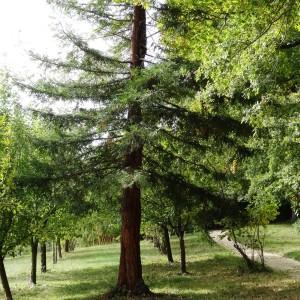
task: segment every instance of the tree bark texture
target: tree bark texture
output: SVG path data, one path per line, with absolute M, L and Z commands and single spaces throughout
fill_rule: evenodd
M 170 241 L 168 227 L 165 225 L 163 225 L 161 226 L 163 231 L 164 243 L 168 260 L 169 263 L 173 263 L 174 262 L 172 254 L 172 250 Z
M 37 259 L 38 245 L 38 241 L 34 238 L 32 236 L 31 241 L 31 273 L 30 280 L 31 284 L 36 285 L 37 277 Z
M 6 300 L 13 300 L 12 294 L 10 288 L 7 276 L 4 264 L 4 258 L 2 257 L 0 257 L 0 275 L 3 288 L 5 294 Z
M 41 271 L 42 273 L 46 273 L 47 271 L 47 253 L 46 242 L 43 242 L 40 244 L 41 248 Z
M 121 250 L 117 288 L 120 291 L 135 295 L 139 295 L 149 293 L 149 289 L 145 284 L 142 275 L 142 269 L 140 253 L 140 235 L 141 213 L 141 191 L 138 183 L 134 183 L 123 189 L 123 195 L 121 213 L 122 217 L 121 236 Z M 133 27 L 132 26 L 131 47 L 132 54 L 131 61 L 131 70 L 137 70 L 144 67 L 144 59 L 146 52 L 146 14 L 145 9 L 141 6 L 134 6 Z M 143 147 L 142 142 L 138 145 L 130 145 L 125 155 L 124 163 L 124 167 L 127 172 L 131 174 L 140 169 L 142 165 L 142 155 Z M 138 125 L 142 119 L 141 106 L 137 103 L 130 103 L 128 110 L 128 114 L 127 118 L 130 125 Z

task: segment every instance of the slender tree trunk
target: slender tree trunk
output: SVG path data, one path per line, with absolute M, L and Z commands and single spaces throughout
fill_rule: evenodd
M 70 244 L 70 242 L 67 238 L 67 240 L 65 240 L 64 250 L 67 254 L 70 250 L 69 248 Z
M 58 238 L 57 241 L 58 255 L 59 258 L 62 259 L 62 250 L 60 238 Z
M 186 259 L 185 242 L 184 238 L 185 230 L 184 226 L 182 223 L 181 218 L 179 218 L 178 223 L 178 229 L 177 229 L 179 240 L 180 248 L 181 266 L 181 273 L 187 273 L 186 264 Z
M 140 235 L 141 213 L 141 193 L 139 185 L 134 182 L 131 186 L 127 187 L 123 191 L 122 207 L 121 212 L 122 216 L 121 239 L 121 250 L 117 289 L 123 292 L 128 292 L 135 295 L 139 295 L 149 293 L 149 289 L 145 284 L 142 275 L 142 269 L 140 253 Z M 144 59 L 146 52 L 146 14 L 145 10 L 141 5 L 134 6 L 133 26 L 132 30 L 131 45 L 132 56 L 131 61 L 131 68 L 137 70 L 144 67 Z M 140 169 L 142 165 L 142 156 L 143 146 L 141 141 L 137 146 L 136 142 L 140 138 L 137 136 L 135 141 L 129 146 L 125 156 L 124 167 L 127 172 L 131 174 Z M 130 125 L 138 125 L 142 119 L 141 106 L 137 103 L 132 103 L 129 105 L 127 118 Z
M 10 288 L 4 264 L 4 258 L 0 256 L 0 275 L 3 288 L 5 294 L 6 300 L 13 300 L 12 294 Z
M 41 271 L 42 273 L 46 273 L 47 271 L 47 255 L 46 242 L 43 242 L 40 244 L 41 248 Z
M 235 234 L 234 230 L 231 230 L 232 236 L 233 236 L 234 246 L 241 255 L 245 261 L 247 266 L 249 270 L 255 270 L 256 268 L 255 262 L 253 257 L 253 259 L 252 259 L 248 256 L 246 252 L 240 245 L 237 240 L 236 234 Z
M 153 237 L 153 245 L 154 247 L 159 249 L 160 252 L 161 250 L 161 245 L 159 236 L 155 233 Z
M 53 264 L 56 264 L 57 262 L 57 246 L 55 241 L 53 241 L 52 244 L 53 258 Z
M 76 240 L 73 239 L 70 241 L 69 250 L 73 252 L 75 249 L 76 244 Z
M 161 226 L 163 231 L 164 241 L 166 252 L 168 260 L 169 263 L 173 263 L 174 261 L 173 259 L 171 245 L 169 235 L 168 227 L 165 225 L 163 225 Z
M 32 237 L 31 240 L 31 273 L 30 280 L 31 284 L 36 285 L 37 277 L 37 260 L 38 244 L 38 240 Z
M 186 257 L 185 244 L 184 235 L 184 231 L 181 231 L 180 234 L 179 238 L 180 242 L 180 248 L 181 264 L 181 273 L 187 273 L 186 264 Z
M 296 210 L 292 208 L 291 218 L 291 222 L 294 223 L 298 218 L 297 211 Z

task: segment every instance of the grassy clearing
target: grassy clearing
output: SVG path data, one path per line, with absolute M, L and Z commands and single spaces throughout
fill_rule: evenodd
M 144 279 L 150 286 L 153 292 L 168 295 L 165 299 L 192 299 L 223 300 L 234 299 L 238 300 L 271 299 L 299 299 L 299 292 L 300 284 L 288 278 L 286 274 L 276 273 L 267 273 L 251 274 L 243 272 L 241 259 L 216 245 L 212 246 L 201 237 L 200 233 L 187 236 L 188 271 L 190 275 L 179 275 L 179 251 L 176 239 L 172 240 L 174 251 L 174 258 L 178 262 L 171 266 L 166 263 L 166 258 L 158 253 L 149 242 L 142 242 L 142 256 L 144 268 Z M 56 265 L 49 264 L 50 271 L 45 275 L 38 274 L 38 285 L 32 289 L 28 287 L 30 256 L 7 260 L 6 265 L 13 292 L 16 300 L 78 300 L 99 299 L 101 294 L 112 288 L 116 280 L 119 251 L 119 244 L 79 249 L 66 256 Z
M 293 225 L 289 224 L 277 224 L 273 225 L 269 225 L 267 230 L 266 241 L 266 245 L 265 250 L 268 251 L 278 253 L 288 257 L 290 257 L 300 261 L 300 232 Z

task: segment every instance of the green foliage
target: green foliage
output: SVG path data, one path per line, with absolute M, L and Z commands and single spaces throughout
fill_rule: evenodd
M 107 212 L 103 212 L 93 213 L 87 216 L 81 220 L 80 225 L 78 232 L 82 240 L 84 246 L 91 246 L 114 242 L 112 241 L 119 236 L 120 230 L 120 222 L 117 222 L 118 215 L 116 216 L 111 213 Z
M 231 157 L 223 158 L 228 165 L 222 164 L 231 174 L 230 184 L 218 180 L 224 192 L 234 198 L 249 201 L 248 219 L 265 225 L 275 217 L 278 203 L 283 197 L 288 198 L 297 206 L 297 195 L 299 188 L 298 176 L 299 172 L 299 149 L 297 140 L 299 131 L 298 68 L 296 61 L 299 61 L 299 4 L 295 1 L 273 1 L 272 3 L 252 1 L 188 1 L 172 0 L 167 3 L 166 9 L 162 14 L 160 27 L 163 31 L 163 42 L 170 49 L 177 49 L 170 54 L 179 55 L 184 59 L 188 59 L 197 65 L 197 81 L 206 83 L 192 102 L 192 109 L 212 116 L 229 116 L 242 124 L 248 123 L 254 135 L 242 140 L 238 134 L 237 127 L 230 137 L 235 144 L 231 149 Z M 214 153 L 205 152 L 214 167 L 222 166 L 220 157 Z M 248 151 L 246 158 L 238 153 L 241 146 Z M 228 141 L 228 137 L 222 136 L 222 142 Z
M 15 122 L 17 116 L 12 116 L 7 105 L 9 93 L 4 91 L 10 88 L 3 82 L 1 83 L 1 97 L 0 101 L 2 106 L 0 112 L 0 255 L 3 259 L 7 253 L 12 250 L 18 245 L 23 242 L 27 235 L 27 227 L 28 221 L 26 213 L 26 205 L 23 201 L 19 199 L 15 180 L 18 175 L 20 163 L 20 152 L 17 145 L 19 141 L 16 138 L 16 129 Z
M 277 79 L 290 77 L 295 67 L 293 56 L 299 50 L 283 51 L 277 51 L 281 46 L 292 43 L 299 38 L 299 3 L 295 1 L 275 1 L 271 3 L 264 1 L 234 1 L 230 0 L 222 1 L 191 1 L 171 0 L 165 17 L 165 21 L 162 25 L 162 29 L 167 31 L 163 38 L 167 44 L 173 43 L 182 56 L 200 63 L 198 74 L 199 78 L 203 76 L 211 79 L 211 83 L 221 94 L 230 95 L 242 88 L 245 95 L 250 95 L 254 93 L 260 93 L 268 89 L 278 87 Z M 177 30 L 170 30 L 163 24 L 172 24 Z
M 54 0 L 49 2 L 61 8 L 73 18 L 78 17 L 91 23 L 94 29 L 92 38 L 114 37 L 109 55 L 92 47 L 88 39 L 69 32 L 60 33 L 70 51 L 60 60 L 33 54 L 34 58 L 53 72 L 54 77 L 31 84 L 18 84 L 44 100 L 55 102 L 61 100 L 77 105 L 70 113 L 60 114 L 51 111 L 35 112 L 40 117 L 29 126 L 19 126 L 16 131 L 26 146 L 22 149 L 17 165 L 18 192 L 31 209 L 29 215 L 35 221 L 30 224 L 31 233 L 44 239 L 55 236 L 65 237 L 81 223 L 84 240 L 89 244 L 102 234 L 116 234 L 119 225 L 116 212 L 120 205 L 121 189 L 136 183 L 143 188 L 144 230 L 151 231 L 153 225 L 191 223 L 206 229 L 220 223 L 238 233 L 244 244 L 263 250 L 261 229 L 276 217 L 280 200 L 284 197 L 293 201 L 296 210 L 299 200 L 299 74 L 299 3 L 295 1 L 208 1 L 170 0 L 161 5 L 147 1 L 86 1 L 66 1 Z M 159 23 L 163 55 L 149 61 L 146 69 L 131 70 L 129 48 L 133 8 L 132 4 L 140 4 L 154 11 L 154 17 Z M 124 167 L 125 154 L 143 147 L 143 167 L 133 172 Z M 141 109 L 142 119 L 133 122 L 126 117 L 132 104 Z M 4 139 L 1 155 L 3 170 L 10 165 Z M 2 124 L 4 137 L 10 130 L 3 116 Z M 73 220 L 86 214 L 78 223 Z

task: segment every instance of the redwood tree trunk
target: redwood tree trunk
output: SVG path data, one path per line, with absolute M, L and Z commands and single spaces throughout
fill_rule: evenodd
M 41 245 L 41 271 L 42 273 L 46 273 L 47 271 L 47 255 L 46 242 L 42 242 Z
M 31 284 L 36 285 L 37 273 L 37 257 L 38 245 L 38 241 L 34 238 L 32 236 L 31 241 L 31 273 L 30 280 Z
M 6 300 L 11 300 L 13 299 L 9 284 L 7 277 L 5 268 L 4 263 L 4 258 L 0 256 L 0 275 L 3 288 L 6 298 Z
M 169 263 L 173 263 L 174 261 L 173 259 L 171 246 L 170 241 L 168 227 L 165 225 L 163 225 L 161 226 L 163 230 L 164 240 L 164 244 L 166 249 L 168 260 Z
M 142 278 L 142 269 L 140 253 L 140 227 L 141 217 L 140 194 L 140 190 L 136 184 L 124 190 L 124 198 L 122 208 L 122 218 L 121 241 L 121 251 L 119 271 L 118 282 L 118 287 L 123 291 L 129 291 L 133 294 L 142 294 L 149 291 L 148 290 Z
M 135 295 L 139 295 L 149 293 L 149 289 L 145 284 L 142 275 L 142 269 L 140 253 L 140 235 L 141 213 L 141 192 L 138 183 L 134 183 L 130 186 L 126 187 L 123 191 L 122 207 L 121 212 L 122 216 L 121 239 L 121 250 L 117 289 L 123 292 L 128 292 Z M 146 52 L 146 14 L 145 9 L 137 4 L 134 8 L 133 24 L 131 42 L 131 52 L 132 50 L 131 67 L 134 71 L 144 67 L 144 59 Z M 125 155 L 124 167 L 127 172 L 131 174 L 140 169 L 142 165 L 142 156 L 143 146 L 141 141 L 137 146 L 138 137 L 136 137 L 136 141 L 131 143 Z M 142 119 L 141 109 L 139 103 L 130 103 L 128 110 L 128 114 L 127 118 L 130 125 L 138 125 Z
M 61 260 L 62 258 L 62 251 L 60 239 L 59 237 L 57 240 L 58 255 L 58 256 Z

